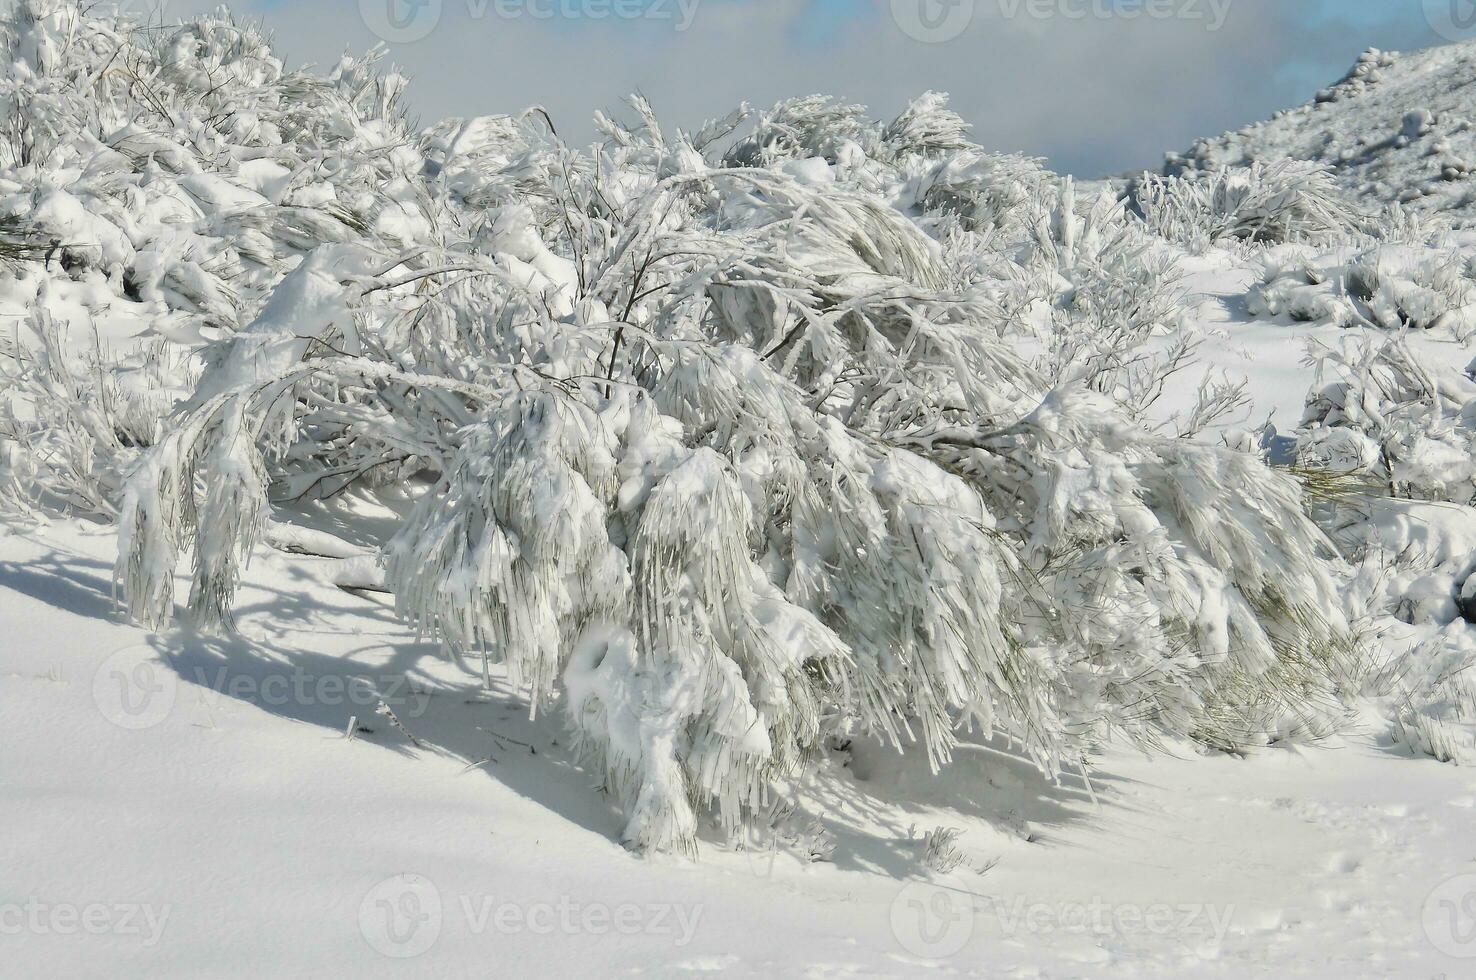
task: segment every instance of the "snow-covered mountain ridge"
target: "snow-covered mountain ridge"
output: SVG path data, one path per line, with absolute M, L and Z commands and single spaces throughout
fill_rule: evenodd
M 1274 118 L 1222 136 L 1200 139 L 1187 152 L 1168 155 L 1165 172 L 1175 174 L 1291 158 L 1330 167 L 1344 191 L 1369 204 L 1401 203 L 1414 209 L 1445 214 L 1462 227 L 1476 222 L 1476 40 L 1407 53 L 1367 51 L 1344 79 L 1322 91 L 1311 103 L 1276 114 Z

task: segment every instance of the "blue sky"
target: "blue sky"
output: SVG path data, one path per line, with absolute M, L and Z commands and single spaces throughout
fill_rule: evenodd
M 376 40 L 361 10 L 393 3 L 441 4 L 436 28 L 423 38 L 391 47 L 393 58 L 413 76 L 412 101 L 421 118 L 517 111 L 532 103 L 544 104 L 571 138 L 590 138 L 589 119 L 596 109 L 618 108 L 623 93 L 639 89 L 672 124 L 691 127 L 745 99 L 759 106 L 783 97 L 823 92 L 870 105 L 879 115 L 891 115 L 911 96 L 930 89 L 948 91 L 985 146 L 1046 156 L 1054 168 L 1087 176 L 1157 166 L 1163 153 L 1306 100 L 1345 71 L 1363 48 L 1417 48 L 1441 41 L 1424 17 L 1424 0 L 529 0 L 551 16 L 536 19 L 515 0 L 241 0 L 236 11 L 264 18 L 289 60 L 331 64 L 344 49 L 363 49 Z M 945 43 L 921 43 L 899 28 L 892 3 L 971 3 L 968 29 Z M 676 3 L 698 4 L 689 30 L 677 32 L 674 19 L 588 17 L 589 4 L 631 3 L 676 15 Z M 1164 19 L 1121 16 L 1146 2 L 1169 4 L 1180 16 Z M 174 16 L 214 4 L 213 0 L 170 0 L 167 8 Z M 1228 3 L 1220 31 L 1206 30 L 1210 6 Z M 1021 13 L 1030 3 L 1049 3 L 1054 16 L 1032 17 Z M 1064 16 L 1093 9 L 1099 16 Z

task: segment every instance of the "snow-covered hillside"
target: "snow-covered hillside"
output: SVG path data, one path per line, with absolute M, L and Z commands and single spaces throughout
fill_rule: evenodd
M 1330 167 L 1348 194 L 1375 205 L 1399 202 L 1416 209 L 1446 215 L 1462 228 L 1476 223 L 1476 41 L 1405 53 L 1371 51 L 1363 55 L 1345 79 L 1320 92 L 1315 101 L 1239 131 L 1199 141 L 1184 154 L 1170 154 L 1165 171 L 1172 174 L 1290 158 Z
M 25 0 L 0 34 L 0 621 L 0 975 L 467 975 L 1205 977 L 1457 976 L 1476 954 L 1476 505 L 1476 236 L 1294 158 L 1139 181 L 1131 202 L 975 144 L 943 95 L 923 94 L 892 121 L 820 95 L 736 110 L 690 133 L 664 128 L 641 98 L 598 120 L 599 143 L 570 147 L 542 109 L 414 126 L 400 107 L 407 83 L 377 51 L 317 72 L 286 67 L 263 34 L 224 15 L 148 28 L 66 0 Z

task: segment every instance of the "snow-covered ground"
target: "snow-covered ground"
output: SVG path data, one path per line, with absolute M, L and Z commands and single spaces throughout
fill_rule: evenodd
M 1327 157 L 1293 147 L 1281 121 L 1197 152 L 1200 165 L 1261 160 L 1269 169 L 1167 183 L 1143 211 L 967 142 L 963 123 L 930 93 L 885 126 L 840 103 L 801 99 L 694 136 L 663 133 L 639 100 L 597 153 L 564 147 L 534 115 L 449 121 L 415 133 L 393 106 L 404 80 L 348 59 L 328 79 L 286 72 L 257 35 L 222 20 L 145 36 L 36 0 L 48 15 L 0 24 L 23 128 L 0 132 L 0 976 L 597 976 L 1163 978 L 1472 976 L 1476 956 L 1476 243 L 1423 214 L 1455 192 L 1425 180 L 1439 134 L 1468 135 L 1438 81 L 1467 70 L 1476 48 L 1379 57 L 1293 121 L 1408 136 Z M 1282 157 L 1338 164 L 1337 184 Z M 82 81 L 105 108 L 81 123 Z
M 1247 309 L 1246 296 L 1257 281 L 1257 272 L 1223 254 L 1205 259 L 1185 259 L 1184 287 L 1195 306 L 1193 325 L 1202 342 L 1196 351 L 1194 373 L 1244 378 L 1251 406 L 1238 416 L 1224 420 L 1224 427 L 1257 428 L 1268 421 L 1283 433 L 1292 433 L 1300 424 L 1315 371 L 1308 361 L 1308 342 L 1333 344 L 1356 337 L 1375 335 L 1328 324 L 1297 323 L 1285 317 L 1257 317 Z M 1458 371 L 1465 369 L 1476 355 L 1472 345 L 1450 336 L 1413 335 L 1407 341 L 1433 362 Z M 1154 409 L 1155 419 L 1164 420 L 1189 409 L 1197 392 L 1195 384 L 1185 383 L 1169 388 Z
M 0 758 L 5 974 L 12 976 L 139 976 L 388 976 L 583 975 L 890 976 L 924 970 L 983 977 L 1462 976 L 1472 944 L 1443 932 L 1442 882 L 1476 884 L 1476 775 L 1355 734 L 1309 749 L 1271 751 L 1251 758 L 1202 757 L 1184 745 L 1150 758 L 1119 749 L 1104 755 L 1089 779 L 1050 784 L 1005 745 L 972 744 L 940 781 L 924 780 L 879 749 L 834 754 L 804 805 L 838 840 L 835 863 L 804 864 L 788 853 L 707 851 L 699 864 L 637 859 L 613 841 L 621 822 L 567 755 L 558 723 L 529 723 L 524 702 L 500 682 L 484 693 L 478 672 L 451 667 L 373 603 L 323 584 L 310 561 L 274 556 L 253 566 L 238 640 L 149 636 L 115 622 L 110 597 L 111 534 L 91 528 L 59 526 L 3 539 L 0 664 Z M 908 832 L 941 825 L 959 829 L 968 867 L 922 879 Z M 418 746 L 373 714 L 372 686 L 390 703 Z M 82 915 L 102 907 L 95 935 Z

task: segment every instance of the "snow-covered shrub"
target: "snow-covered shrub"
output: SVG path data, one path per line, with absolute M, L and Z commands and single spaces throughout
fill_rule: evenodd
M 1445 627 L 1408 653 L 1400 662 L 1391 711 L 1391 732 L 1396 742 L 1441 761 L 1464 766 L 1476 766 L 1476 633 L 1465 622 L 1456 622 Z
M 1312 355 L 1319 379 L 1309 396 L 1296 452 L 1302 465 L 1314 470 L 1370 478 L 1393 496 L 1467 504 L 1476 499 L 1476 380 L 1421 357 L 1407 342 L 1397 336 L 1384 341 L 1349 340 L 1332 347 L 1315 346 Z
M 539 708 L 556 704 L 626 816 L 625 839 L 637 849 L 693 852 L 705 812 L 733 830 L 807 772 L 830 735 L 921 743 L 934 768 L 948 764 L 964 724 L 1007 735 L 1052 773 L 1116 730 L 1147 742 L 1166 730 L 1234 751 L 1325 730 L 1335 715 L 1352 637 L 1298 482 L 1252 455 L 1147 433 L 1139 420 L 1166 366 L 1133 363 L 1131 348 L 1175 329 L 1181 301 L 1170 269 L 1113 199 L 1086 203 L 1031 162 L 986 155 L 937 95 L 923 96 L 887 126 L 828 99 L 785 102 L 744 131 L 745 108 L 694 133 L 667 132 L 639 99 L 631 123 L 601 118 L 602 144 L 586 152 L 565 146 L 544 113 L 453 122 L 414 134 L 397 108 L 402 79 L 348 58 L 324 78 L 286 70 L 255 33 L 217 17 L 149 33 L 45 0 L 29 0 L 5 42 L 22 65 L 6 81 L 20 131 L 2 188 L 9 220 L 56 240 L 61 259 L 25 273 L 126 301 L 159 335 L 193 350 L 186 391 L 146 406 L 134 436 L 83 443 L 57 484 L 127 468 L 126 480 L 96 482 L 120 519 L 119 596 L 134 619 L 160 629 L 173 618 L 176 567 L 191 562 L 190 618 L 199 628 L 228 628 L 238 577 L 278 503 L 397 483 L 420 495 L 385 548 L 386 583 L 403 618 L 456 653 L 500 663 Z M 1320 213 L 1295 184 L 1235 204 L 1252 237 L 1311 235 Z M 106 394 L 28 368 L 27 399 L 85 429 Z M 1017 353 L 1018 319 L 1041 302 L 1061 340 L 1033 365 Z
M 1284 249 L 1263 259 L 1262 283 L 1251 291 L 1247 304 L 1253 313 L 1344 327 L 1362 325 L 1391 330 L 1411 329 L 1447 332 L 1461 342 L 1476 336 L 1476 275 L 1472 264 L 1476 259 L 1468 250 L 1389 245 L 1350 255 L 1346 250 L 1315 256 L 1302 249 Z
M 1164 176 L 1146 173 L 1136 183 L 1134 201 L 1150 230 L 1199 252 L 1230 238 L 1253 243 L 1324 242 L 1346 238 L 1360 227 L 1359 216 L 1326 169 L 1300 161 L 1284 160 L 1268 164 L 1256 163 L 1246 168 L 1226 168 L 1207 174 Z
M 921 165 L 915 181 L 919 205 L 927 211 L 956 215 L 969 231 L 996 234 L 1007 245 L 1029 241 L 1035 211 L 1042 195 L 1056 182 L 1037 160 L 1017 155 L 982 152 L 978 148 L 946 156 L 941 160 Z
M 1298 322 L 1322 323 L 1342 327 L 1353 326 L 1364 322 L 1365 313 L 1350 293 L 1347 279 L 1348 265 L 1353 254 L 1348 248 L 1320 254 L 1306 246 L 1292 245 L 1273 248 L 1258 257 L 1257 266 L 1261 281 L 1247 293 L 1247 308 L 1255 315 L 1265 317 L 1287 317 Z
M 1010 247 L 1027 244 L 1040 195 L 1053 187 L 1057 179 L 1042 168 L 1040 161 L 1018 155 L 989 152 L 967 140 L 968 124 L 948 107 L 948 96 L 930 91 L 912 101 L 895 119 L 884 125 L 865 117 L 865 108 L 821 96 L 786 100 L 759 114 L 747 132 L 717 162 L 723 166 L 774 167 L 805 178 L 816 174 L 843 187 L 909 202 L 923 213 L 956 218 L 967 231 L 995 235 Z M 704 146 L 742 126 L 750 111 L 744 106 L 713 125 L 713 134 L 696 134 L 691 140 Z M 628 142 L 627 131 L 602 117 L 604 131 L 617 135 L 618 142 Z M 641 129 L 650 132 L 651 122 L 643 117 Z
M 780 101 L 769 110 L 759 113 L 750 133 L 729 150 L 723 162 L 729 166 L 765 167 L 781 160 L 821 157 L 836 160 L 849 144 L 864 150 L 875 150 L 879 136 L 876 125 L 866 116 L 864 106 L 847 104 L 823 94 Z
M 1361 570 L 1353 585 L 1364 594 L 1369 613 L 1405 622 L 1426 634 L 1408 650 L 1395 646 L 1377 670 L 1367 671 L 1367 692 L 1385 704 L 1394 740 L 1444 761 L 1476 765 L 1476 690 L 1471 687 L 1476 655 L 1468 620 L 1476 568 L 1476 487 L 1476 381 L 1422 358 L 1402 337 L 1313 349 L 1322 378 L 1309 396 L 1306 419 L 1297 443 L 1298 465 L 1310 485 L 1323 487 L 1316 515 L 1342 553 Z
M 374 71 L 376 57 L 343 60 L 327 78 L 286 70 L 257 31 L 221 16 L 202 18 L 171 30 L 137 30 L 111 18 L 86 15 L 80 5 L 64 0 L 25 0 L 5 27 L 4 48 L 15 65 L 0 85 L 0 111 L 11 131 L 8 142 L 0 132 L 0 158 L 10 166 L 0 184 L 0 217 L 47 244 L 74 279 L 97 272 L 120 297 L 148 304 L 181 343 L 232 331 L 250 320 L 264 295 L 300 252 L 326 242 L 349 241 L 369 231 L 402 241 L 425 223 L 408 176 L 418 174 L 422 161 L 395 107 L 404 79 Z
M 174 397 L 188 389 L 194 370 L 182 352 L 159 341 L 126 356 L 105 349 L 98 338 L 69 335 L 67 325 L 54 320 L 44 286 L 38 304 L 27 321 L 0 350 L 0 501 L 11 511 L 28 513 L 63 508 L 105 518 L 115 518 L 125 472 L 141 450 L 153 445 Z
M 1419 251 L 1410 249 L 1382 248 L 1362 257 L 1350 270 L 1348 284 L 1353 296 L 1366 304 L 1374 321 L 1387 329 L 1411 328 L 1421 330 L 1447 331 L 1462 342 L 1476 336 L 1476 273 L 1473 269 L 1473 255 Z
M 511 356 L 473 385 L 409 376 L 368 353 L 353 359 L 274 325 L 278 296 L 207 373 L 181 429 L 223 468 L 194 475 L 249 515 L 259 500 L 235 433 L 290 431 L 282 396 L 318 376 L 367 400 L 354 414 L 377 418 L 390 394 L 364 382 L 394 378 L 408 402 L 456 393 L 473 424 L 415 433 L 419 445 L 447 440 L 439 478 L 390 549 L 389 582 L 406 617 L 455 648 L 499 659 L 541 699 L 562 686 L 572 721 L 628 812 L 627 840 L 640 848 L 692 850 L 699 804 L 711 803 L 729 824 L 739 821 L 776 778 L 800 774 L 825 734 L 856 731 L 925 742 L 936 765 L 948 762 L 959 717 L 1014 735 L 1049 769 L 1084 750 L 1083 733 L 1165 726 L 1231 747 L 1293 735 L 1291 690 L 1318 686 L 1326 661 L 1346 638 L 1294 485 L 1253 459 L 1168 441 L 1143 444 L 1140 474 L 1104 484 L 1104 507 L 1128 507 L 1153 587 L 1119 576 L 1110 527 L 1095 552 L 1053 570 L 1056 492 L 1005 532 L 984 500 L 1013 509 L 1039 492 L 1020 470 L 1056 473 L 1080 452 L 1108 466 L 1074 418 L 1062 428 L 1062 395 L 1025 420 L 1016 406 L 1042 384 L 989 328 L 990 304 L 937 291 L 947 277 L 937 249 L 915 226 L 864 198 L 814 189 L 771 173 L 715 172 L 662 180 L 632 206 L 614 253 L 581 278 L 560 267 L 525 220 L 512 235 L 523 255 L 433 264 L 477 277 L 484 292 L 478 311 L 516 304 L 524 325 L 500 340 Z M 1073 633 L 1081 617 L 1059 612 L 1100 593 L 1104 574 L 1159 625 L 1124 624 L 1116 640 Z M 198 564 L 194 608 L 213 620 L 239 557 L 219 534 Z M 168 524 L 167 488 L 185 483 L 168 469 L 139 479 L 124 529 Z M 127 551 L 126 592 L 144 617 L 158 609 L 167 561 L 149 574 L 146 540 Z M 989 466 L 935 431 L 1049 432 L 1032 451 L 1007 441 Z M 366 317 L 385 303 L 382 277 L 359 282 Z M 335 410 L 300 390 L 297 403 L 320 424 Z M 1245 546 L 1211 539 L 1226 522 L 1250 528 Z M 1109 451 L 1131 451 L 1133 423 L 1120 420 Z M 298 306 L 301 271 L 278 288 Z M 1089 404 L 1086 419 L 1118 411 L 1107 401 Z M 718 248 L 712 221 L 738 227 Z
M 913 157 L 939 157 L 979 149 L 967 139 L 969 125 L 948 107 L 948 95 L 929 91 L 913 100 L 895 119 L 883 126 L 868 117 L 864 106 L 844 103 L 827 96 L 815 95 L 782 101 L 768 110 L 758 113 L 749 133 L 733 145 L 721 161 L 728 166 L 769 166 L 779 161 L 819 157 L 836 164 L 857 151 L 894 167 Z M 722 124 L 725 131 L 736 127 L 749 112 L 742 106 L 739 115 L 731 116 Z
M 1337 696 L 1354 644 L 1325 559 L 1332 547 L 1300 509 L 1301 490 L 1291 476 L 1272 471 L 1251 455 L 1146 434 L 1107 399 L 1081 389 L 1055 391 L 1035 411 L 1011 427 L 986 433 L 943 430 L 926 436 L 935 443 L 971 449 L 953 463 L 978 477 L 1005 530 L 1021 533 L 1021 558 L 1050 601 L 1046 608 L 1023 607 L 1018 614 L 1033 636 L 1057 650 L 1074 694 L 1066 716 L 1073 725 L 1134 727 L 1141 719 L 1232 749 L 1325 730 L 1339 713 Z
M 1199 340 L 1183 329 L 1186 307 L 1179 271 L 1161 244 L 1127 218 L 1123 203 L 1104 193 L 1085 205 L 1078 202 L 1073 184 L 1068 178 L 1053 196 L 1042 196 L 1031 226 L 1031 241 L 1022 259 L 1030 281 L 1044 284 L 1050 317 L 1037 334 L 1045 350 L 1032 365 L 1043 375 L 1060 383 L 1078 383 L 1111 396 L 1135 418 L 1141 419 L 1163 392 L 1168 380 L 1190 362 Z M 1159 351 L 1149 353 L 1146 345 L 1158 338 L 1169 339 Z M 1215 414 L 1232 408 L 1233 398 Z
M 948 94 L 930 91 L 915 99 L 890 123 L 881 132 L 881 142 L 888 156 L 896 160 L 912 154 L 924 157 L 946 155 L 976 148 L 966 137 L 971 127 L 964 119 L 948 107 L 949 99 Z
M 1438 212 L 1414 210 L 1399 202 L 1391 202 L 1379 213 L 1368 218 L 1365 233 L 1378 243 L 1419 247 L 1437 247 L 1447 241 L 1451 231 L 1451 222 Z
M 1375 613 L 1417 626 L 1444 626 L 1462 618 L 1464 589 L 1476 567 L 1476 509 L 1443 503 L 1404 500 L 1367 495 L 1339 501 L 1340 506 L 1328 508 L 1326 519 L 1333 539 L 1350 560 L 1379 573 L 1375 588 L 1368 590 L 1366 601 Z

